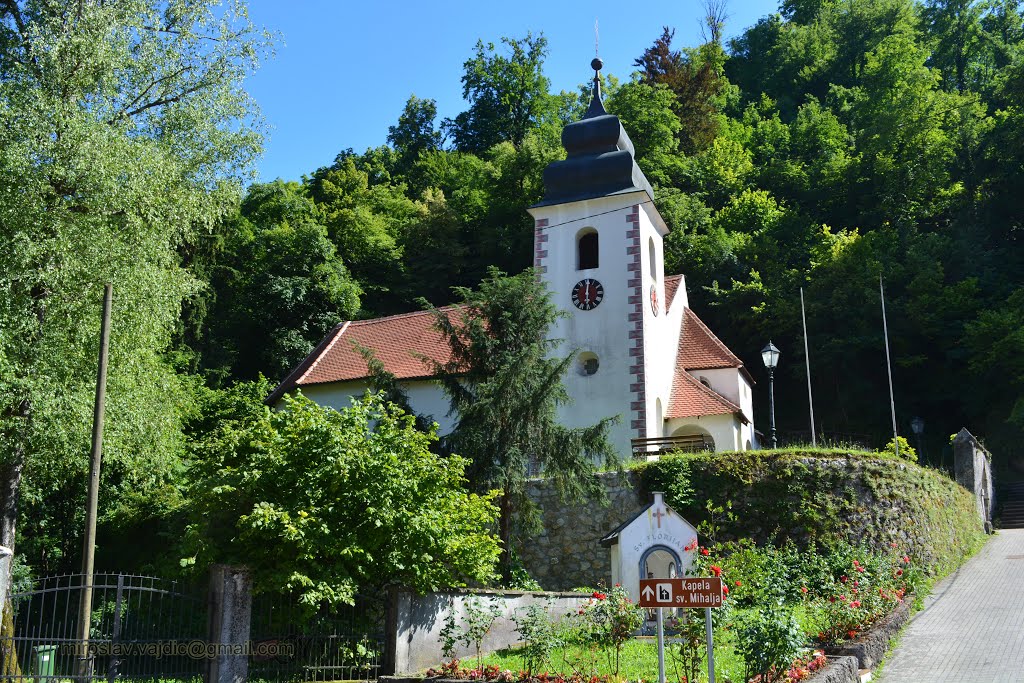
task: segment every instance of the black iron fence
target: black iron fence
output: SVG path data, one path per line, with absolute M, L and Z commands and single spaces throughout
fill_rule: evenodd
M 73 681 L 131 681 L 199 683 L 210 659 L 220 655 L 243 655 L 249 661 L 249 680 L 276 681 L 369 681 L 378 678 L 382 662 L 386 602 L 359 598 L 356 605 L 332 609 L 304 609 L 294 597 L 262 593 L 253 597 L 248 642 L 226 646 L 207 641 L 208 607 L 206 587 L 184 586 L 177 581 L 127 574 L 94 574 L 89 639 L 79 639 L 79 603 L 87 582 L 78 574 L 37 579 L 27 590 L 10 594 L 13 621 L 0 633 L 0 679 L 38 683 L 69 683 Z
M 256 654 L 249 659 L 249 680 L 286 681 L 375 681 L 380 674 L 384 645 L 385 601 L 358 597 L 355 606 L 313 610 L 302 607 L 294 597 L 260 593 L 253 598 L 250 634 Z
M 872 450 L 879 441 L 879 436 L 870 434 L 827 431 L 820 431 L 815 434 L 815 441 L 819 447 L 828 448 L 850 448 L 860 450 Z M 778 431 L 778 441 L 779 447 L 809 446 L 812 441 L 810 430 L 804 431 Z M 763 447 L 771 446 L 768 439 L 762 435 L 761 442 Z
M 88 589 L 82 574 L 40 578 L 26 591 L 10 594 L 14 633 L 6 630 L 0 640 L 0 674 L 5 680 L 56 683 L 69 680 L 165 680 L 192 681 L 201 679 L 206 656 L 206 608 L 202 594 L 177 582 L 151 577 L 122 574 L 97 574 L 93 576 L 91 622 L 88 640 L 79 639 L 79 607 L 82 591 Z

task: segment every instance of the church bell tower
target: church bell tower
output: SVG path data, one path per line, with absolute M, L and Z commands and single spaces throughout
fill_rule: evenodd
M 592 100 L 583 119 L 564 127 L 561 138 L 568 158 L 549 165 L 544 172 L 545 195 L 542 201 L 528 209 L 535 220 L 534 265 L 539 277 L 547 284 L 553 303 L 568 314 L 551 329 L 551 337 L 563 340 L 559 352 L 578 351 L 576 361 L 563 379 L 573 403 L 562 407 L 560 417 L 567 426 L 588 426 L 605 417 L 620 416 L 611 436 L 622 457 L 629 457 L 631 439 L 662 436 L 665 409 L 669 400 L 683 305 L 674 306 L 671 317 L 666 307 L 663 238 L 669 231 L 654 203 L 654 192 L 634 158 L 634 148 L 618 117 L 605 112 L 600 91 L 601 60 L 595 58 Z

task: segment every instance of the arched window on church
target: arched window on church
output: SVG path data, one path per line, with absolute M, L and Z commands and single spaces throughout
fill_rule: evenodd
M 577 235 L 577 269 L 582 270 L 596 268 L 599 266 L 599 240 L 597 231 L 592 228 L 585 228 Z
M 652 236 L 649 240 L 649 264 L 650 276 L 653 281 L 657 282 L 656 253 L 656 247 Z

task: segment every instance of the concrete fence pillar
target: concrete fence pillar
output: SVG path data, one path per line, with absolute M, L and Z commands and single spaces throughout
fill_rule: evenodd
M 7 608 L 7 603 L 13 558 L 13 554 L 11 550 L 5 546 L 0 546 L 0 620 L 4 615 L 4 613 Z
M 248 645 L 250 638 L 252 595 L 252 578 L 248 568 L 214 564 L 210 573 L 208 608 L 208 638 L 210 647 L 215 648 L 214 656 L 209 658 L 206 670 L 205 683 L 244 683 L 248 676 Z
M 994 487 L 990 455 L 967 429 L 963 428 L 953 439 L 954 473 L 956 482 L 975 494 L 979 517 L 988 532 L 992 531 L 992 516 L 994 509 Z

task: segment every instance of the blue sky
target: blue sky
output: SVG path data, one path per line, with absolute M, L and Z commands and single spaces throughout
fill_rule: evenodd
M 676 47 L 700 43 L 701 3 L 660 0 L 645 2 L 595 0 L 585 3 L 550 0 L 518 0 L 514 2 L 462 2 L 454 0 L 386 3 L 345 0 L 250 0 L 250 15 L 255 23 L 282 35 L 275 54 L 247 84 L 270 129 L 265 154 L 257 169 L 261 182 L 279 178 L 297 180 L 321 166 L 330 164 L 340 150 L 350 147 L 358 151 L 385 143 L 388 126 L 394 124 L 410 94 L 437 100 L 439 119 L 456 115 L 465 108 L 460 83 L 463 62 L 470 57 L 477 39 L 498 44 L 502 36 L 523 37 L 528 31 L 543 32 L 550 44 L 545 70 L 554 91 L 573 89 L 592 75 L 588 65 L 594 54 L 594 22 L 598 20 L 601 56 L 607 72 L 625 79 L 632 70 L 633 60 L 660 35 L 663 24 L 676 29 Z M 778 8 L 774 0 L 730 0 L 726 36 L 732 36 Z

